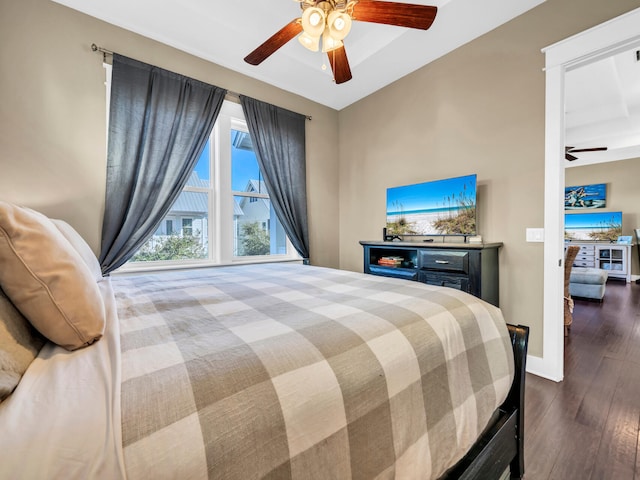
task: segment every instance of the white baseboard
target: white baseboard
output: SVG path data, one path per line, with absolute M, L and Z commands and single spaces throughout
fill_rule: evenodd
M 555 373 L 550 370 L 549 365 L 545 362 L 543 358 L 531 355 L 527 355 L 527 360 L 526 371 L 537 376 L 551 380 L 557 382 L 563 381 L 563 378 L 556 378 Z

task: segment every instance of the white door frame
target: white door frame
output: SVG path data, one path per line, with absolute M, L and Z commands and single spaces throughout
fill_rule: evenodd
M 564 157 L 564 73 L 640 44 L 640 7 L 604 23 L 545 48 L 546 91 L 545 116 L 545 169 L 544 264 L 543 357 L 529 356 L 527 360 L 529 372 L 556 381 L 562 381 L 564 374 L 564 333 L 563 318 L 564 258 Z

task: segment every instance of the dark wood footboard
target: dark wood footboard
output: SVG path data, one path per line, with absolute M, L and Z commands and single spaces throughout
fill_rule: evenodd
M 516 456 L 510 464 L 511 478 L 521 478 L 524 474 L 524 412 L 526 365 L 526 361 L 528 345 L 529 328 L 526 326 L 520 326 L 508 325 L 509 331 L 514 352 L 515 368 L 515 376 L 513 385 L 503 407 L 517 410 L 518 419 L 516 429 L 516 435 L 518 446 L 518 452 Z
M 469 451 L 442 479 L 450 480 L 457 479 L 477 479 L 498 480 L 508 467 L 511 479 L 520 479 L 524 474 L 524 405 L 526 362 L 529 328 L 525 326 L 508 325 L 515 361 L 515 373 L 514 380 L 507 398 L 499 410 L 498 417 L 488 428 Z

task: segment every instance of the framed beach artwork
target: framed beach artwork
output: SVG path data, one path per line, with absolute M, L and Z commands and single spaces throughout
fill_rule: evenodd
M 606 208 L 606 184 L 590 184 L 592 185 L 574 186 L 565 187 L 565 210 L 580 209 L 589 209 Z
M 622 212 L 596 212 L 592 213 L 565 213 L 565 240 L 583 240 L 616 242 L 618 237 L 622 235 Z
M 476 219 L 476 174 L 390 188 L 387 189 L 386 222 L 387 234 L 392 235 L 410 236 L 415 235 L 421 236 L 436 235 L 460 235 L 471 236 L 477 234 Z

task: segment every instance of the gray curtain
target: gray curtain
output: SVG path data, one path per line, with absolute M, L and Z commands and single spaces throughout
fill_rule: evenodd
M 113 55 L 107 164 L 106 202 L 103 224 L 100 264 L 104 275 L 125 263 L 155 231 L 186 183 L 203 149 L 221 108 L 226 90 L 116 54 Z
M 241 95 L 240 100 L 251 137 L 259 166 L 264 178 L 274 210 L 287 235 L 298 252 L 307 264 L 309 257 L 308 222 L 307 217 L 305 147 L 305 116 Z

